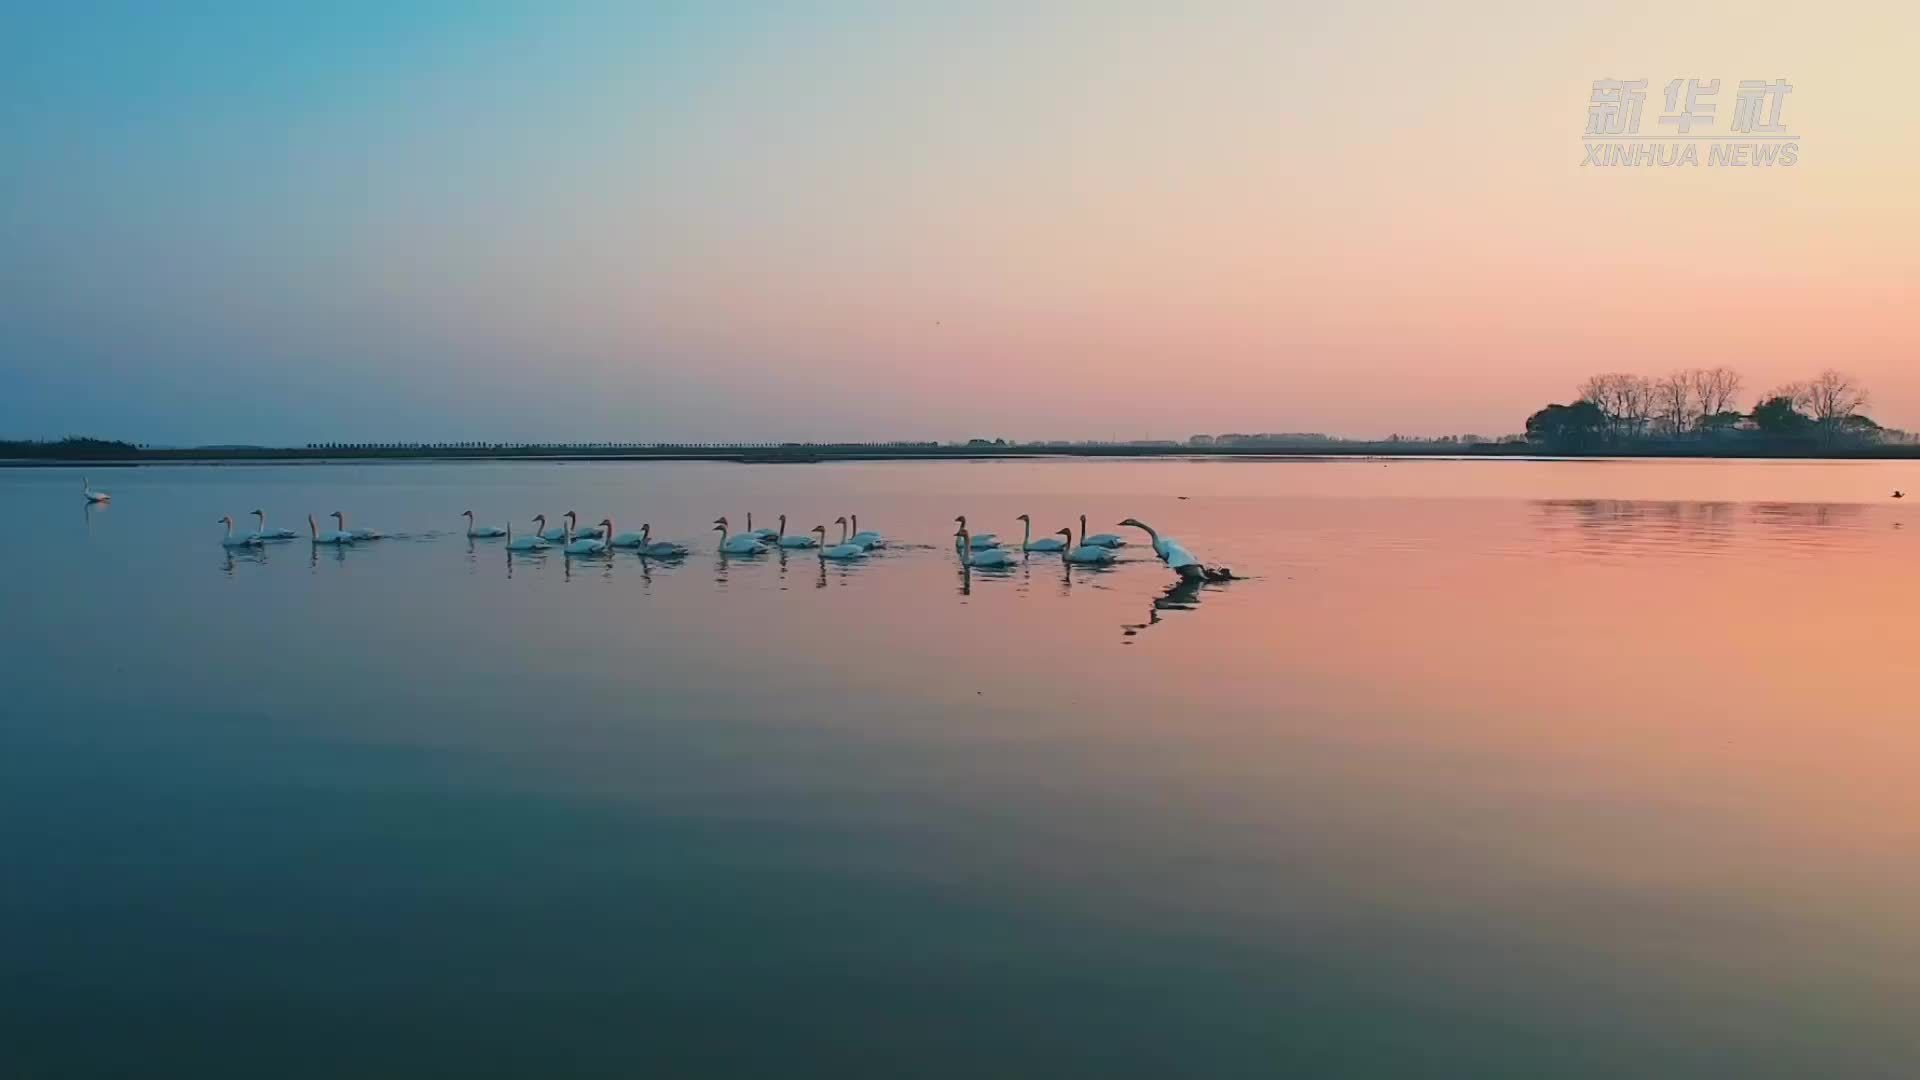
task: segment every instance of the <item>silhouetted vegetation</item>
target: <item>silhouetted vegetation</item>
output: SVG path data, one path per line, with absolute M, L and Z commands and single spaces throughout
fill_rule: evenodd
M 1542 443 L 1567 451 L 1584 451 L 1602 445 L 1608 433 L 1608 418 L 1597 405 L 1588 401 L 1577 401 L 1569 405 L 1552 404 L 1529 417 L 1525 425 L 1529 442 Z
M 108 460 L 121 460 L 139 456 L 140 448 L 130 443 L 86 437 L 71 436 L 57 441 L 14 441 L 0 440 L 0 459 L 54 460 L 67 461 Z
M 1809 382 L 1788 384 L 1764 394 L 1746 414 L 1729 407 L 1743 385 L 1740 375 L 1725 367 L 1678 372 L 1658 379 L 1624 373 L 1599 374 L 1584 382 L 1574 403 L 1550 405 L 1527 418 L 1526 431 L 1529 444 L 1554 453 L 1794 454 L 1849 453 L 1895 445 L 1910 446 L 1913 440 L 1904 433 L 1884 428 L 1863 413 L 1870 396 L 1850 375 L 1830 369 Z

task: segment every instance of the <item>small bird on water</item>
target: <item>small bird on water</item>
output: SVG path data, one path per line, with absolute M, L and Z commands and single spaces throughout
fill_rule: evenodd
M 1905 497 L 1903 490 L 1895 490 L 1892 494 L 1892 498 L 1900 499 Z

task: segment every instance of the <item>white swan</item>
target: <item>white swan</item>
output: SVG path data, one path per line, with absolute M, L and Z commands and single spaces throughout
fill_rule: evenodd
M 1176 542 L 1169 541 L 1164 558 L 1168 566 L 1184 580 L 1195 581 L 1209 581 L 1226 580 L 1231 578 L 1231 572 L 1223 569 L 1218 571 L 1206 567 L 1202 561 Z
M 817 543 L 820 548 L 820 557 L 824 560 L 846 561 L 859 559 L 867 557 L 867 549 L 861 545 L 848 542 L 827 547 L 825 538 L 826 526 L 818 525 L 812 531 L 819 534 Z
M 820 527 L 822 535 L 818 540 L 808 535 L 788 535 L 784 533 L 787 517 L 783 513 L 779 518 L 779 527 L 775 535 L 775 542 L 780 548 L 795 549 L 801 549 L 824 545 L 824 526 Z
M 313 516 L 309 513 L 310 538 L 312 543 L 317 544 L 340 545 L 350 545 L 354 542 L 354 538 L 351 534 L 337 530 L 324 533 L 319 532 Z
M 595 555 L 604 553 L 610 548 L 606 540 L 594 537 L 570 537 L 564 549 L 564 553 L 570 555 Z M 612 523 L 610 519 L 603 519 L 596 531 L 608 534 L 612 533 Z
M 978 568 L 1001 568 L 1015 566 L 1018 560 L 1010 551 L 996 547 L 985 549 L 978 549 L 977 539 L 971 537 L 963 525 L 955 534 L 957 553 L 964 566 Z
M 88 503 L 102 503 L 111 501 L 111 496 L 107 493 L 92 490 L 88 479 L 83 475 L 83 495 Z
M 728 535 L 727 530 L 729 526 L 728 518 L 722 517 L 715 520 L 714 527 L 722 533 L 722 540 L 719 547 L 720 552 L 731 554 L 764 554 L 768 549 L 755 534 L 747 533 Z
M 972 550 L 980 550 L 994 548 L 998 546 L 997 534 L 989 533 L 974 535 L 967 532 L 966 517 L 962 515 L 954 518 L 960 528 L 955 537 L 965 534 L 970 537 L 968 542 Z
M 1183 580 L 1215 582 L 1234 580 L 1235 576 L 1228 567 L 1209 568 L 1175 539 L 1161 536 L 1150 526 L 1133 518 L 1127 518 L 1118 525 L 1139 528 L 1148 533 L 1155 551 Z
M 650 524 L 643 523 L 641 532 L 642 542 L 640 550 L 643 555 L 658 558 L 675 558 L 684 556 L 689 552 L 685 546 L 667 541 L 652 541 L 650 537 Z
M 354 541 L 374 540 L 383 538 L 383 534 L 375 530 L 365 528 L 348 530 L 346 524 L 344 512 L 335 510 L 330 516 L 336 519 L 338 530 L 349 534 Z
M 269 530 L 266 526 L 266 513 L 259 508 L 250 513 L 257 518 L 257 526 L 253 536 L 261 540 L 291 540 L 297 538 L 297 534 L 293 530 L 282 528 L 277 528 Z
M 1116 534 L 1108 533 L 1096 534 L 1090 537 L 1086 533 L 1086 515 L 1082 514 L 1079 518 L 1080 523 L 1081 545 L 1088 545 L 1106 548 L 1112 548 L 1125 546 L 1126 542 L 1124 538 Z
M 858 544 L 868 549 L 887 546 L 885 540 L 879 532 L 859 529 L 857 514 L 853 514 L 851 518 L 853 534 L 848 542 Z
M 549 542 L 538 535 L 527 535 L 516 538 L 512 535 L 510 521 L 506 529 L 507 546 L 508 551 L 546 551 L 550 546 Z
M 222 541 L 223 547 L 232 548 L 255 546 L 261 546 L 261 539 L 254 534 L 240 535 L 234 535 L 234 522 L 229 514 L 217 520 L 226 525 L 226 534 Z
M 1107 564 L 1115 561 L 1115 554 L 1108 548 L 1090 544 L 1083 544 L 1064 551 L 1062 556 L 1068 563 L 1083 564 Z M 1072 538 L 1072 530 L 1063 528 L 1058 533 L 1070 543 Z
M 550 542 L 563 542 L 566 538 L 568 530 L 564 527 L 556 527 L 550 528 L 546 526 L 547 519 L 544 514 L 536 515 L 533 519 L 537 526 L 537 534 L 540 539 Z
M 1154 551 L 1163 561 L 1167 559 L 1169 548 L 1179 546 L 1177 541 L 1169 537 L 1162 537 L 1150 526 L 1132 517 L 1117 523 L 1118 526 L 1138 528 L 1148 533 Z
M 840 525 L 840 535 L 835 545 L 853 545 L 869 551 L 877 547 L 885 547 L 884 541 L 879 540 L 863 539 L 861 535 L 856 534 L 850 525 L 848 517 L 844 516 L 835 519 L 834 524 Z M 868 531 L 866 537 L 871 538 L 879 535 Z M 822 543 L 826 542 L 822 537 Z
M 1068 541 L 1052 538 L 1045 538 L 1036 541 L 1031 538 L 1031 520 L 1029 515 L 1023 514 L 1017 518 L 1024 523 L 1022 550 L 1033 552 L 1063 552 L 1070 546 Z
M 472 510 L 463 511 L 463 515 L 467 520 L 466 534 L 468 538 L 496 538 L 506 536 L 508 530 L 495 526 L 475 526 L 474 521 L 475 514 Z

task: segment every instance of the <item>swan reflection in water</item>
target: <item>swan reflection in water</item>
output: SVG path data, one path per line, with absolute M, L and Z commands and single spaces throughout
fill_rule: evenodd
M 310 558 L 309 563 L 310 569 L 317 569 L 323 551 L 331 556 L 330 561 L 343 565 L 348 559 L 348 554 L 352 549 L 351 544 L 337 544 L 311 543 L 310 548 Z
M 237 563 L 265 564 L 268 560 L 264 549 L 257 546 L 240 548 L 227 548 L 223 546 L 222 572 L 229 577 L 234 576 Z
M 563 561 L 563 580 L 572 581 L 576 563 L 582 567 L 583 571 L 597 566 L 601 570 L 599 577 L 603 580 L 611 580 L 613 576 L 615 560 L 606 556 L 609 549 L 603 545 L 592 553 L 577 555 L 565 548 L 560 549 Z
M 977 572 L 983 579 L 1013 580 L 1020 576 L 1015 573 L 1020 567 L 1019 562 L 989 565 L 976 565 L 962 559 L 959 564 L 960 577 L 958 588 L 959 595 L 966 596 L 971 594 L 973 575 Z
M 713 582 L 723 587 L 728 585 L 731 573 L 738 569 L 750 568 L 763 562 L 756 556 L 767 553 L 763 547 L 759 552 L 731 553 L 725 550 L 716 551 Z
M 1149 627 L 1159 625 L 1162 620 L 1162 612 L 1177 611 L 1197 611 L 1204 593 L 1225 588 L 1232 581 L 1246 580 L 1240 577 L 1230 579 L 1210 580 L 1195 578 L 1183 578 L 1167 586 L 1163 592 L 1153 598 L 1149 608 L 1147 622 L 1122 625 L 1123 637 L 1131 639 Z M 1130 639 L 1124 644 L 1133 644 Z

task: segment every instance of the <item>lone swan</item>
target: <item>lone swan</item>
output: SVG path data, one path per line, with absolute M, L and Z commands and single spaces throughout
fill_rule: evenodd
M 1153 542 L 1154 551 L 1186 582 L 1217 582 L 1234 580 L 1235 576 L 1229 567 L 1211 568 L 1173 539 L 1160 537 L 1153 528 L 1134 518 L 1129 518 L 1117 524 L 1126 527 L 1135 527 L 1147 532 Z

